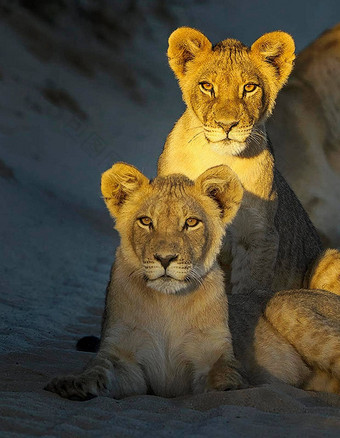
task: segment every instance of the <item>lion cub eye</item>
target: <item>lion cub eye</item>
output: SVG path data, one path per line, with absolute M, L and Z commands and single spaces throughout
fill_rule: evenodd
M 249 93 L 255 91 L 255 90 L 257 87 L 257 85 L 256 84 L 248 83 L 250 84 L 246 84 L 244 87 L 244 91 L 247 93 Z
M 198 225 L 200 221 L 198 219 L 191 217 L 193 218 L 188 218 L 185 222 L 185 227 L 190 227 L 190 228 L 194 227 Z
M 151 218 L 147 217 L 142 217 L 137 220 L 142 224 L 142 225 L 150 227 L 152 226 L 152 222 Z
M 211 83 L 204 81 L 202 82 L 199 83 L 199 84 L 202 91 L 205 92 L 213 93 L 214 89 L 213 85 Z

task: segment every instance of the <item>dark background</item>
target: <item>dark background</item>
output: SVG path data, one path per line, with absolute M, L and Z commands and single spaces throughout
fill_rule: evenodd
M 333 398 L 333 408 L 327 408 L 330 397 L 316 399 L 295 388 L 251 388 L 238 402 L 232 393 L 221 394 L 203 409 L 198 399 L 195 411 L 190 398 L 183 411 L 183 405 L 150 397 L 128 399 L 121 402 L 100 398 L 81 404 L 62 399 L 41 389 L 54 375 L 79 371 L 90 357 L 75 350 L 76 339 L 89 334 L 99 335 L 106 286 L 118 238 L 100 195 L 100 174 L 116 161 L 122 160 L 135 165 L 149 176 L 156 175 L 156 163 L 167 135 L 184 108 L 178 87 L 166 60 L 167 38 L 176 27 L 184 25 L 200 28 L 214 43 L 232 36 L 249 45 L 264 33 L 279 29 L 292 33 L 299 51 L 325 30 L 340 21 L 340 4 L 339 0 L 239 1 L 112 1 L 74 0 L 2 1 L 0 6 L 0 369 L 1 431 L 7 436 L 18 436 L 12 431 L 20 431 L 26 436 L 105 436 L 112 436 L 112 430 L 118 431 L 120 436 L 224 436 L 227 426 L 231 436 L 295 436 L 299 435 L 322 436 L 325 427 L 335 438 L 339 431 L 339 414 L 337 396 Z M 219 401 L 227 406 L 216 407 Z M 124 407 L 132 406 L 127 414 Z

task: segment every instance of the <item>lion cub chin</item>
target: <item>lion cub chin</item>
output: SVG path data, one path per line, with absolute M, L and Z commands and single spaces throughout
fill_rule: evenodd
M 108 395 L 118 398 L 130 395 L 150 393 L 170 397 L 213 390 L 224 390 L 243 386 L 242 379 L 238 371 L 238 364 L 234 356 L 228 322 L 228 304 L 225 292 L 223 274 L 216 260 L 227 225 L 231 223 L 237 212 L 243 196 L 243 189 L 234 173 L 226 166 L 217 166 L 204 172 L 194 182 L 182 175 L 172 175 L 149 180 L 134 167 L 123 163 L 118 163 L 103 174 L 101 189 L 107 206 L 116 223 L 121 239 L 108 286 L 99 352 L 82 373 L 53 379 L 45 388 L 67 398 L 82 400 L 99 395 Z

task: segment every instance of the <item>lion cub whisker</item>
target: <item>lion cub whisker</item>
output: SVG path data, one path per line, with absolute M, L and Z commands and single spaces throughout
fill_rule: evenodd
M 199 132 L 192 137 L 188 142 L 188 144 L 190 143 L 201 134 L 204 134 L 204 131 L 201 131 Z

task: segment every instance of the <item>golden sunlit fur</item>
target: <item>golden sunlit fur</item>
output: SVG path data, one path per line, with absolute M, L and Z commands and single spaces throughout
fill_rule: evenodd
M 226 225 L 230 224 L 240 206 L 243 191 L 238 179 L 227 166 L 219 166 L 205 172 L 193 182 L 182 175 L 159 177 L 151 182 L 134 167 L 119 162 L 102 175 L 102 193 L 109 211 L 116 221 L 116 229 L 120 232 L 121 242 L 117 252 L 107 293 L 100 351 L 83 373 L 54 379 L 46 388 L 68 398 L 83 399 L 102 394 L 118 398 L 130 395 L 151 393 L 169 397 L 190 393 L 197 393 L 216 389 L 221 390 L 240 387 L 242 382 L 233 353 L 230 332 L 228 326 L 228 305 L 224 287 L 223 273 L 216 261 L 216 255 L 220 248 Z
M 210 167 L 226 163 L 237 175 L 245 190 L 241 208 L 228 232 L 220 257 L 220 263 L 228 274 L 233 294 L 257 288 L 268 288 L 276 290 L 287 288 L 299 288 L 306 285 L 305 275 L 323 251 L 318 234 L 298 200 L 276 168 L 270 145 L 268 144 L 264 123 L 274 107 L 277 94 L 286 81 L 293 67 L 294 55 L 294 43 L 292 38 L 284 32 L 274 32 L 263 35 L 248 48 L 237 40 L 227 39 L 213 46 L 207 38 L 197 30 L 185 27 L 173 32 L 169 39 L 168 57 L 170 65 L 178 79 L 187 108 L 169 135 L 158 163 L 158 175 L 182 173 L 193 179 Z M 336 285 L 332 292 L 340 293 L 340 282 L 337 278 L 327 283 Z M 315 280 L 314 287 L 322 287 Z
M 243 372 L 250 384 L 255 385 L 274 382 L 278 380 L 307 390 L 322 391 L 340 394 L 340 297 L 329 292 L 318 290 L 307 290 L 301 289 L 280 292 L 262 291 L 257 290 L 246 294 L 230 295 L 229 300 L 229 323 L 233 340 L 234 351 L 237 358 L 243 367 Z
M 340 247 L 340 109 L 340 23 L 321 35 L 298 55 L 294 69 L 287 85 L 279 95 L 273 116 L 269 119 L 267 129 L 274 146 L 276 161 L 278 166 L 298 196 L 327 245 Z
M 286 81 L 293 65 L 295 45 L 292 38 L 284 32 L 274 32 L 265 35 L 256 41 L 250 49 L 238 41 L 231 39 L 224 40 L 213 47 L 209 40 L 200 32 L 194 29 L 184 27 L 178 29 L 170 35 L 168 53 L 169 63 L 179 81 L 183 96 L 188 108 L 175 127 L 168 140 L 171 144 L 175 142 L 174 136 L 179 136 L 188 127 L 191 131 L 184 137 L 193 143 L 190 147 L 195 149 L 197 144 L 201 144 L 203 139 L 210 144 L 210 148 L 217 153 L 236 156 L 246 149 L 249 137 L 260 146 L 264 135 L 262 123 L 270 114 L 274 106 L 277 93 Z M 170 162 L 168 157 L 166 148 L 160 159 L 159 171 L 169 173 Z M 197 177 L 202 167 L 195 159 L 188 177 Z M 206 92 L 198 85 L 206 82 L 211 83 L 214 89 L 210 92 Z M 243 87 L 247 84 L 256 84 L 256 89 L 248 94 Z M 180 162 L 178 166 L 185 165 L 185 156 L 179 156 Z
M 225 230 L 231 223 L 241 203 L 243 190 L 234 173 L 226 166 L 218 166 L 206 171 L 194 182 L 181 175 L 158 177 L 151 182 L 133 166 L 118 163 L 102 175 L 102 192 L 107 206 L 116 223 L 121 239 L 107 292 L 99 352 L 82 373 L 55 378 L 45 388 L 66 398 L 82 400 L 101 394 L 118 398 L 139 394 L 154 394 L 168 397 L 214 390 L 222 390 L 279 381 L 307 389 L 340 393 L 340 297 L 326 291 L 295 290 L 278 292 L 254 290 L 229 296 L 225 295 L 223 274 L 217 262 L 217 257 Z

